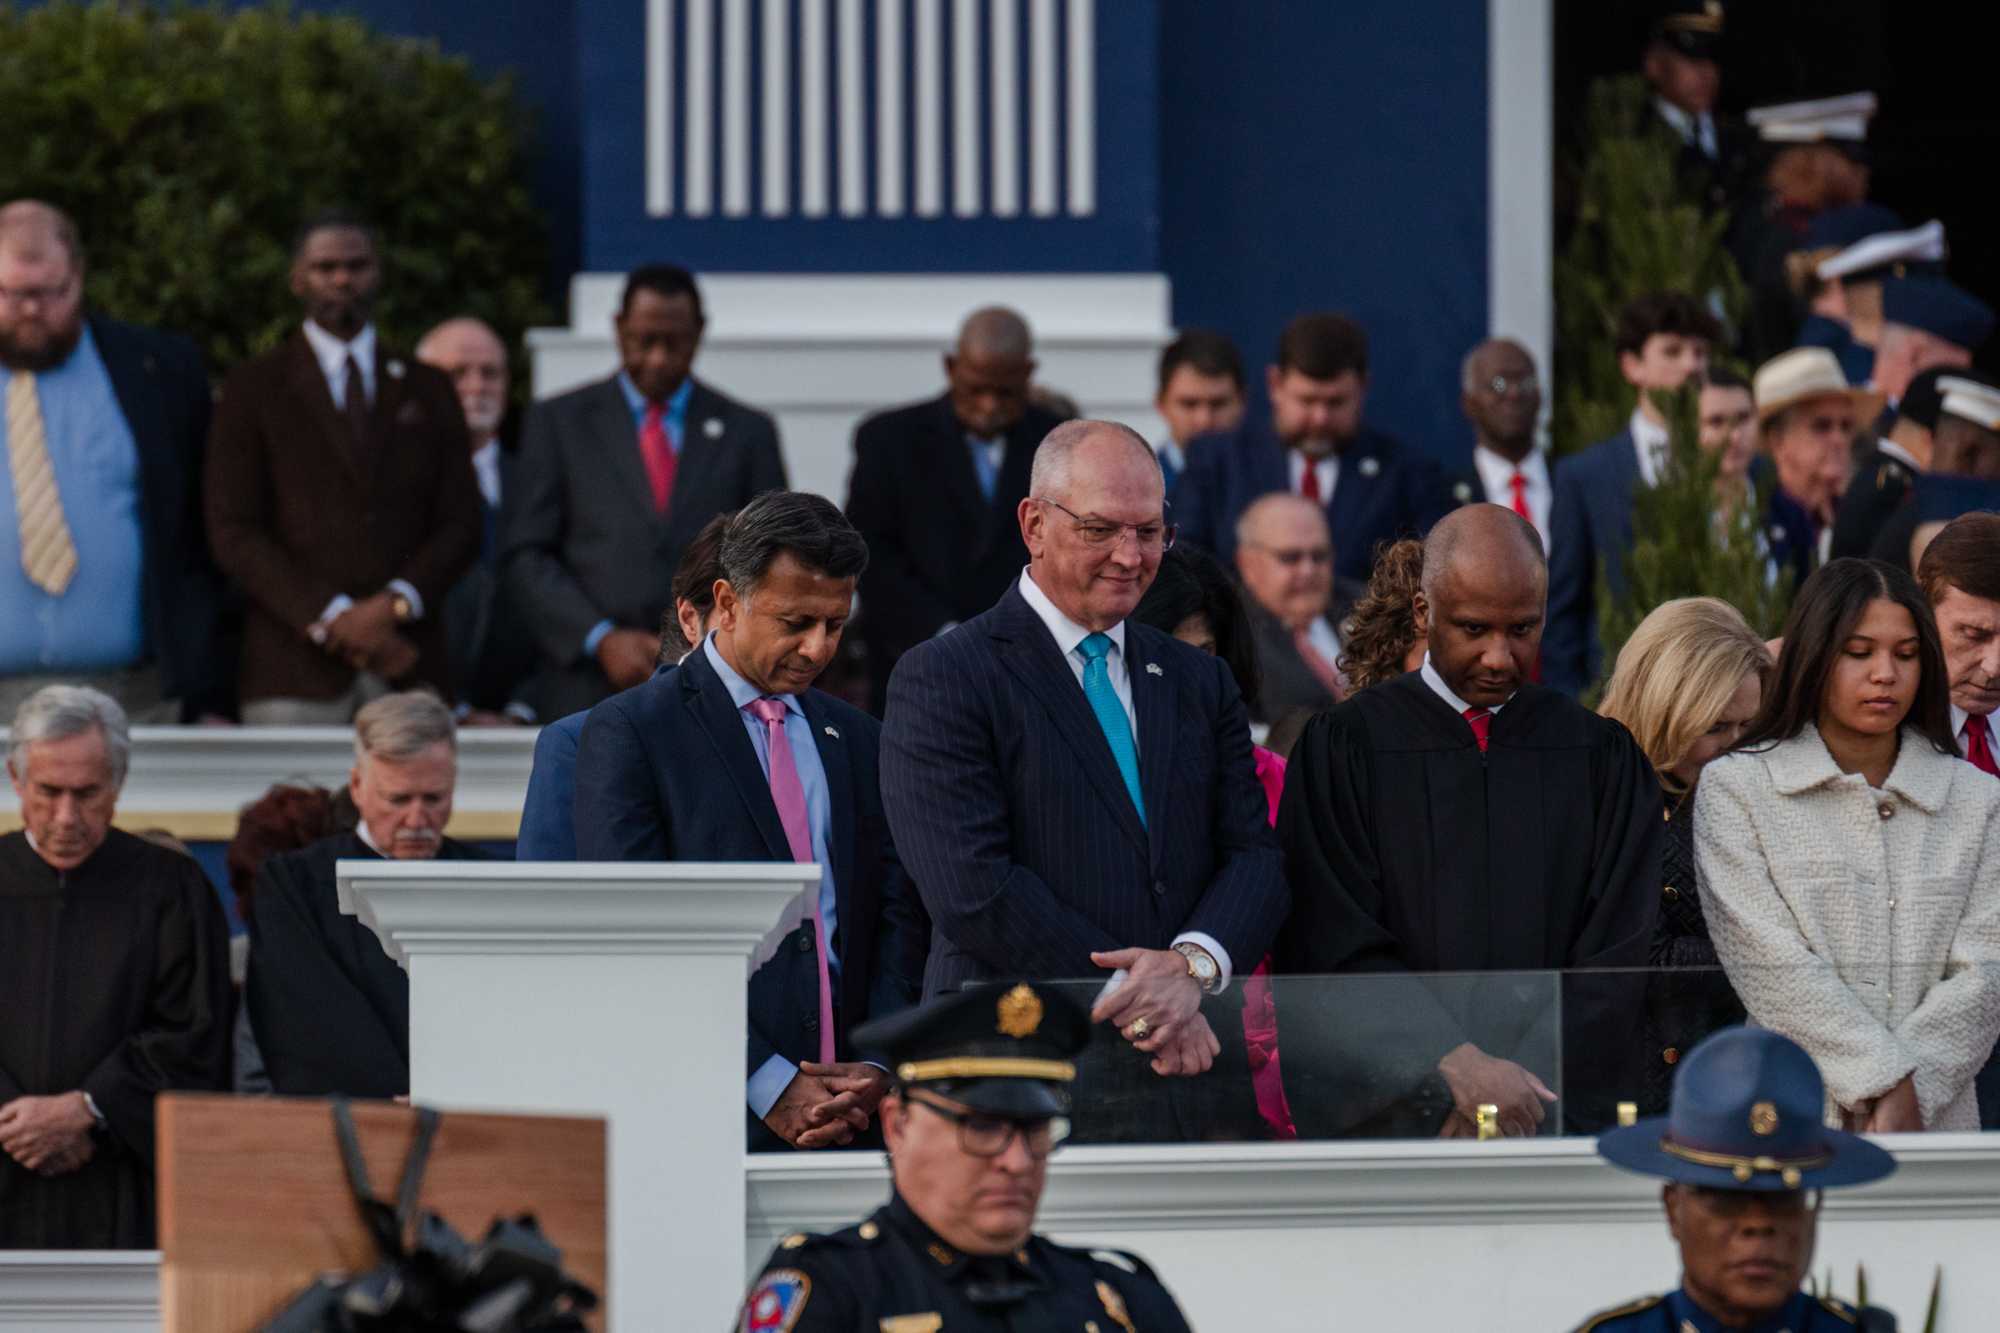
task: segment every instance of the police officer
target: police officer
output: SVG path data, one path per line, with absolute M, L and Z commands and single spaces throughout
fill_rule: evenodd
M 1826 1187 L 1865 1183 L 1892 1173 L 1896 1164 L 1887 1151 L 1855 1135 L 1827 1129 L 1822 1122 L 1825 1085 L 1811 1057 L 1793 1041 L 1766 1029 L 1725 1027 L 1696 1046 L 1679 1065 L 1668 1114 L 1608 1132 L 1598 1139 L 1599 1154 L 1620 1167 L 1669 1180 L 1661 1193 L 1669 1229 L 1680 1248 L 1683 1273 L 1680 1288 L 1600 1314 L 1584 1322 L 1577 1333 L 1723 1333 L 1726 1329 L 1778 1333 L 1895 1333 L 1895 1318 L 1885 1311 L 1812 1298 L 1800 1289 L 1813 1256 L 1821 1198 Z
M 1949 376 L 1984 379 L 1978 372 L 1936 366 L 1913 377 L 1899 402 L 1888 433 L 1877 435 L 1870 429 L 1871 442 L 1856 459 L 1855 472 L 1837 506 L 1829 557 L 1868 556 L 1882 530 L 1911 497 L 1918 478 L 1931 468 L 1934 435 L 1942 407 L 1943 392 L 1938 381 Z
M 1020 982 L 980 986 L 862 1025 L 852 1034 L 855 1046 L 891 1070 L 891 1089 L 878 1108 L 894 1186 L 888 1203 L 859 1225 L 826 1235 L 795 1234 L 781 1241 L 747 1298 L 739 1329 L 761 1333 L 864 1329 L 908 1333 L 972 1330 L 1096 1330 L 1100 1333 L 1172 1333 L 1189 1328 L 1172 1297 L 1142 1261 L 1124 1252 L 1073 1250 L 1032 1233 L 1050 1154 L 1065 1135 L 1074 1057 L 1088 1042 L 1088 1018 L 1076 1003 L 1051 989 Z

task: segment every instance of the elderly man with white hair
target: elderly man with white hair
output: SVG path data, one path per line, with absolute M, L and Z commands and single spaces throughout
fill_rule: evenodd
M 227 929 L 217 894 L 193 859 L 110 827 L 131 751 L 126 713 L 111 697 L 93 688 L 51 684 L 27 698 L 13 719 L 7 763 L 25 828 L 0 839 L 0 1249 L 149 1248 L 154 1244 L 153 1164 L 155 1095 L 171 1089 L 222 1089 L 228 1080 L 229 992 Z
M 275 1091 L 286 1095 L 392 1097 L 408 1091 L 408 987 L 406 974 L 386 954 L 369 928 L 338 910 L 334 864 L 340 859 L 483 859 L 484 853 L 442 835 L 452 810 L 456 773 L 455 725 L 450 709 L 433 694 L 414 691 L 383 696 L 362 708 L 356 716 L 356 756 L 348 788 L 361 817 L 356 829 L 268 860 L 258 878 L 245 997 L 253 1032 Z

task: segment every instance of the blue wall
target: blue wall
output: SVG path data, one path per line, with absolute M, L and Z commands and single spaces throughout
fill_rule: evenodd
M 1485 6 L 1462 0 L 1377 0 L 1283 5 L 1281 22 L 1246 22 L 1243 7 L 1192 0 L 1161 0 L 1162 267 L 1172 280 L 1176 323 L 1212 325 L 1234 336 L 1246 352 L 1255 403 L 1282 324 L 1300 310 L 1336 309 L 1356 317 L 1370 332 L 1374 383 L 1367 414 L 1371 422 L 1453 465 L 1469 461 L 1470 440 L 1458 407 L 1459 360 L 1487 329 L 1487 107 Z

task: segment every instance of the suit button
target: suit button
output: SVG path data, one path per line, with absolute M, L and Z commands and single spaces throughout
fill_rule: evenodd
M 1666 885 L 1663 889 L 1663 896 L 1666 901 L 1677 901 L 1680 895 L 1676 887 L 1672 885 Z
M 804 1019 L 804 1027 L 807 1032 L 816 1032 L 819 1025 L 818 1015 L 815 1013 L 808 1013 Z
M 1878 805 L 1878 814 L 1881 819 L 1886 821 L 1894 817 L 1895 812 L 1895 808 L 1892 803 L 1885 801 Z
M 796 935 L 798 950 L 803 953 L 812 951 L 814 946 L 812 932 L 809 927 Z
M 1678 1049 L 1670 1046 L 1664 1049 L 1661 1054 L 1662 1061 L 1669 1066 L 1676 1064 L 1680 1056 Z
M 1153 886 L 1153 890 L 1156 895 L 1163 896 L 1167 893 L 1167 887 L 1164 881 L 1156 881 Z

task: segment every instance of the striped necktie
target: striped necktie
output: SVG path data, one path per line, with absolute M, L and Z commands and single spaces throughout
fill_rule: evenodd
M 7 450 L 15 500 L 22 567 L 30 581 L 52 596 L 62 596 L 76 572 L 78 560 L 48 451 L 35 374 L 16 370 L 10 377 L 7 394 Z

